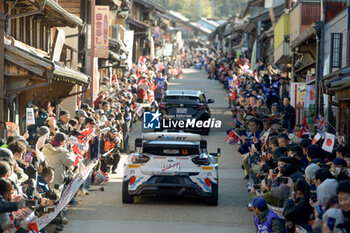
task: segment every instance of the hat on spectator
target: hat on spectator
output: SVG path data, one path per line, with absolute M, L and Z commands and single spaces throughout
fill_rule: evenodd
M 282 128 L 283 127 L 279 124 L 273 124 L 271 127 L 272 130 L 278 130 Z
M 104 114 L 105 113 L 103 109 L 99 109 L 95 112 L 97 112 L 97 114 Z
M 2 161 L 6 161 L 10 163 L 13 163 L 14 161 L 14 157 L 12 151 L 7 148 L 0 148 L 0 160 Z
M 255 117 L 251 115 L 247 115 L 245 118 L 245 120 L 249 121 L 250 120 L 254 118 L 255 118 Z
M 347 162 L 343 159 L 339 158 L 335 158 L 337 159 L 334 159 L 332 163 L 335 165 L 341 165 L 343 167 L 347 167 Z
M 96 124 L 95 119 L 91 117 L 87 117 L 85 120 L 85 123 L 88 124 L 89 123 Z
M 50 132 L 48 127 L 46 126 L 41 126 L 38 131 L 38 134 L 42 136 L 43 135 L 48 134 Z
M 60 132 L 56 133 L 56 134 L 54 138 L 55 141 L 62 142 L 67 140 L 67 137 L 65 133 Z
M 291 141 L 292 143 L 296 144 L 300 144 L 300 143 L 302 139 L 299 138 L 293 134 L 289 134 L 288 137 Z
M 327 222 L 329 218 L 331 218 L 335 219 L 335 225 L 334 223 L 335 228 L 334 229 L 338 228 L 342 228 L 344 223 L 344 216 L 341 209 L 331 208 L 324 213 L 322 218 L 323 220 L 323 221 Z
M 265 199 L 261 197 L 254 197 L 252 202 L 251 205 L 256 208 L 265 208 L 267 207 L 267 203 Z
M 279 107 L 279 104 L 275 102 L 273 102 L 272 105 L 273 106 Z
M 66 110 L 61 110 L 59 113 L 59 117 L 69 114 L 70 113 Z
M 88 116 L 84 110 L 77 110 L 76 112 L 76 116 L 79 117 L 83 117 L 87 118 Z
M 315 175 L 316 173 L 320 168 L 317 164 L 313 163 L 312 163 L 306 167 L 305 172 L 306 177 L 310 180 L 314 180 L 315 179 Z
M 83 109 L 89 110 L 90 108 L 88 104 L 84 103 L 81 105 L 82 110 Z

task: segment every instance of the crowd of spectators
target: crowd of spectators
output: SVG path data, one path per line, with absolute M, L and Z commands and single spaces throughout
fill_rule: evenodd
M 46 214 L 57 204 L 63 191 L 79 171 L 79 167 L 85 166 L 93 162 L 97 163 L 84 182 L 81 188 L 85 195 L 90 194 L 90 186 L 99 172 L 106 176 L 110 173 L 116 173 L 120 157 L 120 152 L 129 152 L 129 135 L 135 122 L 142 114 L 143 109 L 155 107 L 155 99 L 160 100 L 164 91 L 167 89 L 170 65 L 156 60 L 152 62 L 147 58 L 131 68 L 122 79 L 104 77 L 100 85 L 100 91 L 92 106 L 86 103 L 81 104 L 76 112 L 70 112 L 57 106 L 48 105 L 46 109 L 35 106 L 27 106 L 33 109 L 36 124 L 28 125 L 22 136 L 18 134 L 1 139 L 0 147 L 0 232 L 29 232 L 28 220 L 14 221 L 10 213 L 29 207 L 34 208 L 36 217 Z M 62 231 L 64 226 L 69 221 L 64 217 L 65 209 L 50 223 L 55 225 L 55 232 Z M 79 205 L 80 198 L 76 195 L 70 200 L 69 205 Z M 47 232 L 44 227 L 40 232 Z
M 249 179 L 248 188 L 252 201 L 247 208 L 255 214 L 254 222 L 258 232 L 350 232 L 350 152 L 340 137 L 335 145 L 332 153 L 327 152 L 322 149 L 323 138 L 314 143 L 312 139 L 315 133 L 309 133 L 302 124 L 296 124 L 295 109 L 291 106 L 289 89 L 290 81 L 288 75 L 259 60 L 254 70 L 248 60 L 243 58 L 236 58 L 229 54 L 215 54 L 205 58 L 205 67 L 208 72 L 208 78 L 221 81 L 227 92 L 227 105 L 232 111 L 231 129 L 227 130 L 228 137 L 226 141 L 233 144 L 237 142 L 238 151 L 242 156 L 242 168 L 244 172 L 244 178 Z

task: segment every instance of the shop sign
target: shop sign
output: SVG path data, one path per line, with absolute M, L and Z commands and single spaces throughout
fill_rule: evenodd
M 108 58 L 109 54 L 109 6 L 96 6 L 95 11 L 95 32 L 94 39 L 95 51 L 94 56 L 100 58 Z

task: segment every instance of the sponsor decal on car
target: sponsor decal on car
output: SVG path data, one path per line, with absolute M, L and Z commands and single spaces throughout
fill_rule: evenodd
M 130 164 L 129 163 L 128 168 L 140 168 L 140 165 L 138 164 Z
M 202 165 L 201 170 L 214 170 L 214 167 L 210 166 L 203 166 Z

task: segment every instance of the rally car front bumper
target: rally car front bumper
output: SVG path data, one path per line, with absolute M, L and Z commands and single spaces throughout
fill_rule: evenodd
M 189 177 L 183 176 L 151 176 L 146 182 L 142 183 L 134 190 L 128 190 L 130 195 L 137 195 L 152 196 L 156 195 L 163 196 L 161 195 L 170 196 L 194 196 L 207 197 L 212 195 L 211 186 L 206 185 L 205 182 L 198 178 L 199 182 L 204 185 L 199 185 L 191 180 Z

